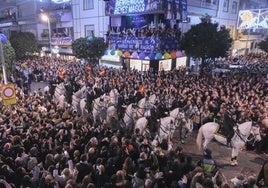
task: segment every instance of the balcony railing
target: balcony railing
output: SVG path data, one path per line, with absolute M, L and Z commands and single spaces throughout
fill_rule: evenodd
M 8 16 L 0 17 L 0 22 L 11 22 L 16 21 L 16 18 L 13 14 L 12 16 Z

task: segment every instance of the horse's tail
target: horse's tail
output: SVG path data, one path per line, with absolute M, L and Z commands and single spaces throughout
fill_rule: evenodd
M 198 147 L 199 151 L 201 151 L 202 147 L 203 132 L 203 127 L 202 125 L 199 129 L 198 134 L 196 139 L 196 143 Z

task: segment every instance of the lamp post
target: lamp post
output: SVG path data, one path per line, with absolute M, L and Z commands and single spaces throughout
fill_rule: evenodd
M 50 20 L 48 16 L 49 15 L 43 14 L 42 15 L 42 19 L 43 21 L 47 21 L 48 26 L 49 38 L 49 47 L 51 55 L 52 55 L 51 39 L 51 27 Z
M 7 80 L 6 71 L 5 61 L 3 49 L 3 45 L 1 45 L 7 41 L 7 38 L 4 34 L 0 33 L 0 51 L 2 66 L 2 70 L 3 74 L 4 84 L 7 84 Z

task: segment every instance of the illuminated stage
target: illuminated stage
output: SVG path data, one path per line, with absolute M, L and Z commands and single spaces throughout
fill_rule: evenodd
M 133 67 L 143 71 L 152 68 L 157 71 L 161 69 L 168 70 L 178 66 L 177 58 L 181 58 L 183 55 L 180 49 L 179 41 L 181 37 L 180 27 L 178 27 L 179 23 L 187 21 L 187 0 L 110 0 L 106 2 L 105 12 L 107 16 L 110 16 L 110 29 L 107 35 L 106 41 L 108 42 L 108 49 L 100 62 L 117 62 L 120 67 L 122 64 L 129 65 L 132 69 Z M 110 56 L 117 56 L 120 58 L 114 57 Z

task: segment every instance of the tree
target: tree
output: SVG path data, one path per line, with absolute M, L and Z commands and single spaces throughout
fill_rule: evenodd
M 191 27 L 191 29 L 187 32 L 184 35 L 181 42 L 181 46 L 182 50 L 185 50 L 186 55 L 189 56 L 196 58 L 202 58 L 202 63 L 201 70 L 204 63 L 204 62 L 207 58 L 211 58 L 224 57 L 227 55 L 227 52 L 231 46 L 233 40 L 230 36 L 230 31 L 224 27 L 219 28 L 218 30 L 218 24 L 216 23 L 211 23 L 211 18 L 207 15 L 201 18 L 201 23 L 198 24 Z
M 36 38 L 34 34 L 30 32 L 18 32 L 20 33 L 15 33 L 11 35 L 10 40 L 10 42 L 12 46 L 15 50 L 17 60 L 18 59 L 20 59 L 26 56 L 27 52 L 29 53 L 33 53 L 37 51 L 38 44 Z
M 99 37 L 90 37 L 86 38 L 82 38 L 76 39 L 72 44 L 72 48 L 74 56 L 80 59 L 84 59 L 88 61 L 89 63 L 89 64 L 93 65 L 96 63 L 88 60 L 93 59 L 94 59 L 98 61 L 102 56 L 107 48 L 107 46 L 103 38 Z
M 15 57 L 15 51 L 11 45 L 9 41 L 8 41 L 4 43 L 2 43 L 3 47 L 3 50 L 5 62 L 6 71 L 7 75 L 10 75 L 12 73 L 13 69 L 13 64 Z M 2 73 L 2 65 L 0 69 L 1 71 L 1 75 Z M 1 58 L 1 53 L 0 55 L 0 60 Z
M 258 43 L 259 48 L 265 52 L 268 53 L 268 35 L 265 39 Z

